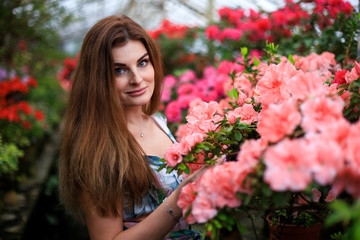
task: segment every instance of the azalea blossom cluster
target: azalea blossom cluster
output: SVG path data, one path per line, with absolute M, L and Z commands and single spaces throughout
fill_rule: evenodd
M 219 71 L 215 67 L 209 66 L 204 69 L 203 77 L 198 79 L 194 71 L 190 70 L 186 71 L 177 78 L 173 75 L 169 75 L 164 78 L 164 87 L 162 95 L 162 101 L 165 105 L 165 113 L 169 122 L 181 122 L 184 114 L 187 112 L 191 102 L 196 101 L 206 101 L 204 102 L 216 101 L 224 96 L 224 92 L 223 83 L 228 79 L 227 75 Z
M 160 35 L 165 35 L 168 39 L 176 38 L 180 39 L 185 37 L 186 31 L 189 30 L 189 26 L 177 24 L 175 24 L 170 21 L 166 19 L 164 20 L 163 20 L 159 27 L 157 29 L 150 31 L 148 31 L 148 34 L 154 39 L 158 39 Z
M 63 60 L 63 67 L 59 72 L 57 75 L 57 79 L 59 83 L 59 84 L 65 91 L 69 91 L 71 89 L 72 83 L 72 77 L 77 64 L 79 55 L 73 58 L 69 57 L 68 57 Z
M 282 57 L 277 64 L 256 63 L 253 68 L 257 70 L 257 74 L 239 72 L 232 82 L 232 87 L 237 89 L 238 95 L 235 100 L 227 98 L 217 102 L 193 102 L 186 118 L 188 122 L 179 128 L 177 135 L 179 142 L 174 144 L 165 154 L 165 159 L 171 168 L 184 164 L 191 151 L 209 136 L 209 132 L 218 132 L 221 119 L 230 123 L 256 124 L 259 137 L 246 139 L 238 150 L 236 161 L 228 161 L 221 165 L 215 165 L 196 181 L 184 187 L 181 192 L 178 203 L 189 223 L 206 223 L 217 215 L 224 207 L 235 208 L 241 206 L 242 200 L 236 196 L 240 193 L 251 194 L 257 191 L 250 183 L 259 176 L 263 182 L 274 192 L 302 192 L 313 183 L 323 186 L 331 186 L 331 197 L 346 192 L 356 199 L 360 198 L 360 188 L 357 183 L 360 179 L 360 121 L 352 123 L 344 118 L 343 111 L 349 102 L 352 93 L 346 91 L 339 93 L 338 82 L 349 84 L 354 81 L 359 81 L 360 71 L 358 63 L 343 75 L 345 80 L 336 77 L 342 72 L 332 53 L 325 52 L 319 55 L 315 53 L 305 57 L 293 56 L 292 60 Z M 204 156 L 199 158 L 200 164 L 207 155 L 206 148 L 198 154 Z M 220 148 L 220 153 L 226 155 L 228 145 L 224 144 Z M 239 132 L 241 128 L 232 127 L 231 132 Z M 262 173 L 258 175 L 260 169 Z
M 42 111 L 38 110 L 34 110 L 26 100 L 22 100 L 22 96 L 28 94 L 30 87 L 37 88 L 37 82 L 34 78 L 30 77 L 25 77 L 22 79 L 18 76 L 15 75 L 9 79 L 4 79 L 0 81 L 0 120 L 4 120 L 8 122 L 12 122 L 21 123 L 23 127 L 28 129 L 31 128 L 31 123 L 27 120 L 26 116 L 33 116 L 38 121 L 42 121 L 45 117 Z
M 233 85 L 238 86 L 243 86 L 245 91 L 247 91 L 250 95 L 251 83 L 248 79 L 243 77 L 235 79 L 236 83 L 235 84 L 228 74 L 235 71 L 240 72 L 244 70 L 244 66 L 238 64 L 237 62 L 243 61 L 242 57 L 237 57 L 234 62 L 226 60 L 220 62 L 217 68 L 210 66 L 205 67 L 202 77 L 198 78 L 193 70 L 187 70 L 178 77 L 173 75 L 169 75 L 164 78 L 164 87 L 161 100 L 165 107 L 164 112 L 169 122 L 174 122 L 179 123 L 183 122 L 184 115 L 188 114 L 190 108 L 200 102 L 220 101 L 224 108 L 227 104 L 228 99 L 224 99 L 226 92 L 232 91 Z M 256 50 L 250 52 L 250 57 L 260 57 L 260 52 Z M 219 112 L 224 111 L 219 108 Z
M 224 24 L 221 23 L 208 26 L 205 31 L 207 38 L 211 40 L 216 40 L 222 42 L 227 39 L 237 41 L 244 37 L 245 41 L 257 42 L 261 40 L 267 40 L 272 43 L 276 38 L 291 37 L 296 26 L 297 31 L 302 28 L 305 32 L 313 29 L 313 25 L 317 25 L 321 29 L 327 26 L 330 26 L 340 13 L 350 16 L 354 10 L 353 6 L 349 2 L 341 0 L 335 0 L 327 1 L 319 0 L 294 2 L 293 0 L 287 0 L 284 7 L 272 12 L 267 13 L 263 12 L 257 12 L 251 9 L 247 11 L 243 9 L 231 9 L 227 7 L 218 10 L 219 17 Z

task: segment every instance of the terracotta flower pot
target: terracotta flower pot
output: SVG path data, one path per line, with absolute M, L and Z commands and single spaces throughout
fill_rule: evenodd
M 280 224 L 276 226 L 273 226 L 270 219 L 271 215 L 268 215 L 266 218 L 269 228 L 270 236 L 269 240 L 320 240 L 323 225 L 324 224 L 320 223 L 315 224 L 308 228 L 304 226 L 299 226 L 292 224 Z

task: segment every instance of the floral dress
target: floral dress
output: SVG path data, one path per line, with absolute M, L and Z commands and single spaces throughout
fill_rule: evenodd
M 149 214 L 152 212 L 161 204 L 165 197 L 170 195 L 180 184 L 182 180 L 182 177 L 177 175 L 176 172 L 166 173 L 166 169 L 158 170 L 158 169 L 163 163 L 158 156 L 147 156 L 148 163 L 154 171 L 163 189 L 163 191 L 154 192 L 150 191 L 143 198 L 140 204 L 136 204 L 131 208 L 125 208 L 123 211 L 123 220 L 124 230 L 125 230 L 139 223 L 131 220 L 141 217 L 144 214 Z M 182 217 L 172 230 L 167 236 L 166 239 L 191 239 L 196 240 L 201 239 L 201 233 L 197 231 L 192 230 L 191 226 L 187 224 Z M 166 118 L 160 114 L 156 114 L 151 117 L 157 122 L 157 123 L 164 132 L 168 135 L 170 139 L 174 142 L 176 141 L 174 137 L 171 133 L 166 124 Z

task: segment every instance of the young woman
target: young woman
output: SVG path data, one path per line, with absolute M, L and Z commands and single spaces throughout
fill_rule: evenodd
M 175 173 L 167 174 L 165 170 L 158 172 L 157 169 L 161 163 L 159 160 L 170 145 L 175 141 L 168 129 L 164 118 L 155 114 L 159 105 L 163 76 L 160 54 L 154 42 L 142 27 L 126 16 L 112 16 L 99 21 L 93 26 L 84 39 L 70 94 L 63 130 L 59 169 L 60 195 L 65 206 L 75 218 L 86 223 L 90 237 L 95 240 L 119 239 L 124 240 L 149 239 L 153 240 L 166 238 L 172 235 L 177 239 L 196 239 L 196 233 L 188 228 L 181 217 L 181 210 L 176 204 L 181 188 L 201 175 L 205 169 L 201 170 L 181 181 Z

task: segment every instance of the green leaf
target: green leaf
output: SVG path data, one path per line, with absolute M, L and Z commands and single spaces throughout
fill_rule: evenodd
M 234 135 L 235 139 L 235 140 L 240 141 L 242 140 L 242 135 L 239 131 L 235 131 Z
M 288 59 L 292 64 L 295 64 L 293 57 L 291 54 L 289 54 Z
M 222 227 L 222 225 L 217 219 L 213 219 L 212 221 L 215 227 L 219 229 L 223 228 Z
M 243 47 L 242 46 L 241 51 L 242 56 L 246 57 L 248 53 L 248 51 L 247 47 Z

